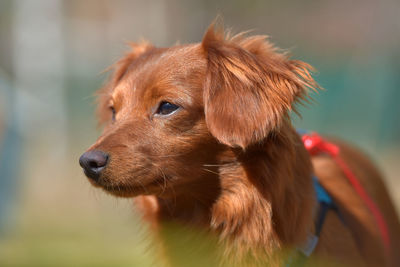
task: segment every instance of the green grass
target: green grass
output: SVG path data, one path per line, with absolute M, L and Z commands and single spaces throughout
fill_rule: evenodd
M 100 229 L 95 223 L 93 228 L 88 224 L 77 226 L 72 226 L 67 224 L 61 225 L 38 225 L 36 222 L 35 225 L 30 225 L 4 237 L 0 241 L 0 266 L 154 266 L 154 253 L 150 250 L 151 246 L 144 236 L 126 228 L 120 225 L 112 226 L 108 229 Z

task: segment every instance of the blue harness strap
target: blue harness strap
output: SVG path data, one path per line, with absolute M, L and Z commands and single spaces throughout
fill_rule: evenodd
M 317 200 L 319 203 L 319 209 L 316 222 L 315 223 L 315 235 L 319 237 L 326 215 L 327 211 L 330 209 L 336 210 L 336 207 L 332 199 L 327 192 L 321 185 L 318 181 L 318 180 L 314 175 L 313 180 L 313 182 Z
M 302 246 L 297 248 L 297 252 L 289 257 L 286 262 L 286 267 L 293 266 L 304 266 L 307 259 L 312 253 L 317 245 L 328 210 L 331 209 L 338 211 L 331 197 L 318 181 L 317 177 L 313 176 L 313 185 L 317 201 L 318 201 L 319 205 L 316 216 L 315 223 L 315 234 L 310 234 L 306 241 Z
M 330 209 L 336 210 L 337 211 L 336 207 L 332 199 L 325 189 L 322 186 L 319 182 L 317 177 L 314 175 L 312 179 L 313 179 L 313 184 L 316 196 L 316 198 L 320 206 L 318 211 L 317 212 L 317 217 L 315 223 L 315 236 L 319 237 L 326 215 L 327 211 Z M 302 136 L 308 133 L 308 131 L 301 129 L 296 129 L 297 133 L 301 136 Z
M 316 198 L 320 206 L 318 211 L 317 216 L 315 223 L 315 236 L 319 237 L 326 215 L 327 211 L 330 209 L 336 210 L 337 211 L 336 207 L 332 199 L 325 189 L 322 186 L 319 182 L 317 177 L 314 175 L 312 179 L 313 179 L 313 184 L 316 196 Z M 297 133 L 301 136 L 302 136 L 308 133 L 308 131 L 301 129 L 296 129 Z
M 286 261 L 286 266 L 303 266 L 310 255 L 311 255 L 318 243 L 319 239 L 326 216 L 329 209 L 337 210 L 336 206 L 328 193 L 322 186 L 319 182 L 317 177 L 313 175 L 313 185 L 316 197 L 319 204 L 315 219 L 315 234 L 310 234 L 304 245 L 297 248 L 297 255 L 293 255 L 289 257 L 287 263 Z M 299 129 L 297 131 L 300 136 L 308 133 L 306 131 Z

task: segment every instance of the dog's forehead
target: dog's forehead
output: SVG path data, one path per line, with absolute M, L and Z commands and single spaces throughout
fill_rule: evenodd
M 186 45 L 175 46 L 168 48 L 155 48 L 147 53 L 143 54 L 136 62 L 134 61 L 128 76 L 131 78 L 140 80 L 141 77 L 153 80 L 171 79 L 175 79 L 188 74 L 195 69 L 200 68 L 205 59 L 199 44 L 190 44 Z
M 201 74 L 206 70 L 206 60 L 199 44 L 190 44 L 165 48 L 154 48 L 140 56 L 136 59 L 132 61 L 126 72 L 121 80 L 114 89 L 113 95 L 129 94 L 141 97 L 150 90 L 156 88 L 165 88 L 177 86 L 186 86 L 195 84 L 196 77 L 202 76 Z

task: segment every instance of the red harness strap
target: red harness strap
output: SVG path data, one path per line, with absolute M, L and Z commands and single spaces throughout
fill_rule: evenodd
M 305 147 L 311 155 L 315 155 L 325 153 L 331 156 L 332 158 L 341 169 L 352 186 L 356 192 L 361 198 L 369 209 L 375 220 L 379 229 L 383 243 L 385 247 L 385 251 L 388 252 L 390 251 L 390 241 L 388 228 L 383 216 L 381 212 L 376 204 L 368 194 L 355 175 L 351 170 L 347 164 L 343 161 L 339 155 L 340 148 L 334 144 L 328 142 L 316 133 L 311 133 L 302 135 L 302 139 Z

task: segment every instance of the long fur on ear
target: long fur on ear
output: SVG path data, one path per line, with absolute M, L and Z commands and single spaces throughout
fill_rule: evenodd
M 110 77 L 104 86 L 96 92 L 97 98 L 97 112 L 98 124 L 101 125 L 110 120 L 111 116 L 111 112 L 109 111 L 110 99 L 111 94 L 113 90 L 118 83 L 126 73 L 131 63 L 140 56 L 146 52 L 153 48 L 153 45 L 146 41 L 143 41 L 139 43 L 129 43 L 131 50 L 121 59 L 105 70 L 108 71 L 113 71 Z
M 256 36 L 245 38 L 242 34 L 229 38 L 225 38 L 223 30 L 216 30 L 214 25 L 210 25 L 203 39 L 202 46 L 208 61 L 208 66 L 204 88 L 204 96 L 206 123 L 210 131 L 220 142 L 233 147 L 239 146 L 244 149 L 249 145 L 263 140 L 271 131 L 278 130 L 283 121 L 287 119 L 289 111 L 296 100 L 306 100 L 309 89 L 319 88 L 310 75 L 311 67 L 306 63 L 299 61 L 289 60 L 286 54 L 280 53 L 267 41 L 265 36 Z

